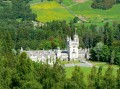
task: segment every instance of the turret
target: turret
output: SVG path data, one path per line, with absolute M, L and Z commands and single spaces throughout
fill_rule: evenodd
M 61 52 L 60 47 L 57 47 L 56 53 L 56 57 L 59 58 L 60 58 L 61 54 Z
M 67 35 L 67 43 L 69 41 L 69 37 Z
M 78 35 L 75 34 L 74 37 L 74 41 L 78 42 L 79 40 Z
M 21 46 L 20 53 L 22 53 L 24 51 L 22 47 Z
M 77 41 L 79 45 L 79 38 L 77 34 L 76 33 L 77 28 L 75 28 L 75 36 L 74 34 L 73 39 L 76 43 Z

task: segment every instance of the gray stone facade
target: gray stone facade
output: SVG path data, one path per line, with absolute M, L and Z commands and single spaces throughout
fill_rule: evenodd
M 56 60 L 57 59 L 69 61 L 76 60 L 85 61 L 83 60 L 89 59 L 89 54 L 90 56 L 89 51 L 89 49 L 81 49 L 83 48 L 78 49 L 79 45 L 79 38 L 77 34 L 75 34 L 72 41 L 71 37 L 67 37 L 67 43 L 66 41 L 67 48 L 66 50 L 62 50 L 58 47 L 57 49 L 53 50 L 28 50 L 30 51 L 23 50 L 22 46 L 21 49 L 20 53 L 21 52 L 23 52 L 23 51 L 27 53 L 28 57 L 34 61 L 39 61 L 44 62 L 48 61 L 50 63 L 48 64 L 55 62 Z

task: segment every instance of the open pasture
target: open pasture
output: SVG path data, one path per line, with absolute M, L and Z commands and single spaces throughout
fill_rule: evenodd
M 56 2 L 42 2 L 44 3 L 40 3 L 32 5 L 31 6 L 33 13 L 37 14 L 37 20 L 43 22 L 47 22 L 55 20 L 67 20 L 67 21 L 72 19 L 75 17 L 71 14 L 64 8 L 59 4 Z
M 47 22 L 55 20 L 65 20 L 69 21 L 73 19 L 75 17 L 72 15 L 75 15 L 81 18 L 81 17 L 85 19 L 88 22 L 96 23 L 101 22 L 99 23 L 103 22 L 107 22 L 116 20 L 120 20 L 120 14 L 119 7 L 120 9 L 120 4 L 115 5 L 110 9 L 109 10 L 95 9 L 91 8 L 92 0 L 63 0 L 63 2 L 64 6 L 63 6 L 58 3 L 54 1 L 47 2 L 49 1 L 42 2 L 38 0 L 34 0 L 31 2 L 31 6 L 33 13 L 37 14 L 37 20 L 41 21 L 42 22 Z
M 66 6 L 67 7 L 75 14 L 79 17 L 80 16 L 81 18 L 81 16 L 85 18 L 86 18 L 87 21 L 92 22 L 99 22 L 113 20 L 120 20 L 120 14 L 119 7 L 120 9 L 120 4 L 114 5 L 111 9 L 105 10 L 99 9 L 95 9 L 91 8 L 92 0 L 82 0 L 84 1 L 78 0 L 76 0 L 76 1 L 81 1 L 82 2 L 83 3 L 75 2 L 75 1 L 75 0 L 70 0 L 68 1 L 69 0 L 64 0 L 64 2 L 63 2 Z
M 40 0 L 34 0 L 30 1 L 30 4 L 40 3 L 42 1 Z

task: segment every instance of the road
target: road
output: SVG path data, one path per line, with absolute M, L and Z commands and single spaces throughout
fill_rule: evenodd
M 89 63 L 90 62 L 87 62 L 83 63 L 77 63 L 73 64 L 75 63 L 65 64 L 65 67 L 72 67 L 76 66 L 89 67 L 93 67 L 93 64 Z
M 76 64 L 72 63 L 66 64 L 63 66 L 68 67 L 80 66 L 85 67 L 93 67 L 94 65 L 88 62 L 84 62 L 86 63 L 74 63 Z M 106 66 L 102 67 L 107 69 L 109 67 Z M 120 68 L 112 68 L 118 70 Z M 99 66 L 94 66 L 97 68 L 99 68 Z

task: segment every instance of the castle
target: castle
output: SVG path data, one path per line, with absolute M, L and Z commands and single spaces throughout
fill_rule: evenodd
M 73 37 L 73 39 L 70 39 L 72 38 L 67 36 L 67 43 L 66 41 L 67 45 L 67 49 L 65 50 L 60 50 L 59 46 L 57 49 L 53 50 L 31 50 L 27 51 L 23 50 L 22 46 L 20 52 L 24 52 L 23 51 L 27 53 L 28 57 L 34 61 L 37 61 L 46 62 L 46 60 L 50 63 L 52 63 L 58 59 L 65 61 L 80 60 L 80 61 L 84 60 L 89 59 L 89 49 L 84 49 L 80 48 L 79 50 L 79 38 L 77 34 L 76 33 Z

